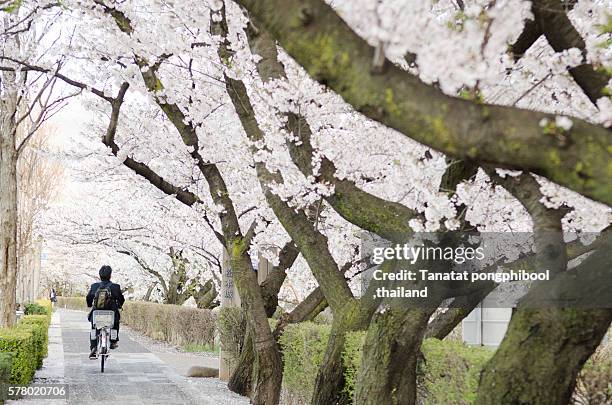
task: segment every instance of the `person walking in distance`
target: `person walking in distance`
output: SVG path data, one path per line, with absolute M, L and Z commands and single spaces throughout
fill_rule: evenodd
M 54 307 L 54 306 L 57 301 L 57 297 L 55 289 L 52 287 L 50 291 L 50 300 L 52 304 L 52 307 Z

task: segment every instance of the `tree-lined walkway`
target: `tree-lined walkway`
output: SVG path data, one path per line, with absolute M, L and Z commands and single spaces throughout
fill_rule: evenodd
M 104 372 L 100 374 L 100 362 L 88 359 L 89 349 L 88 341 L 89 325 L 83 312 L 62 309 L 55 312 L 50 332 L 49 355 L 43 367 L 36 375 L 35 383 L 52 383 L 63 382 L 69 385 L 69 397 L 68 404 L 90 404 L 99 401 L 118 403 L 123 405 L 140 404 L 229 404 L 248 404 L 248 400 L 229 391 L 226 385 L 217 379 L 199 379 L 187 378 L 177 373 L 170 357 L 166 354 L 163 362 L 158 356 L 143 345 L 130 333 L 121 332 L 119 349 L 113 350 Z M 15 403 L 23 405 L 27 402 L 22 400 Z M 66 403 L 64 400 L 56 403 Z

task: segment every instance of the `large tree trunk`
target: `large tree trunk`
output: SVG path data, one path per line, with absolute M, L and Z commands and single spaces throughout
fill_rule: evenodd
M 0 327 L 12 325 L 15 321 L 16 299 L 17 245 L 17 154 L 15 143 L 15 116 L 17 108 L 17 97 L 16 90 L 12 85 L 15 79 L 14 74 L 7 73 L 4 77 L 0 77 L 0 91 L 5 93 L 0 101 Z
M 283 314 L 277 323 L 273 333 L 275 340 L 278 341 L 283 332 L 285 327 L 290 324 L 311 320 L 323 310 L 327 305 L 321 290 L 319 287 L 314 290 L 290 312 Z M 228 386 L 232 391 L 245 396 L 251 396 L 252 378 L 254 359 L 254 349 L 252 339 L 252 334 L 247 331 L 245 338 L 243 347 L 238 364 L 231 377 Z
M 368 330 L 363 350 L 363 357 L 356 385 L 355 396 L 355 403 L 362 405 L 392 404 L 403 405 L 413 405 L 416 401 L 416 367 L 425 330 L 433 309 L 414 308 L 406 310 L 390 309 L 375 315 Z
M 286 272 L 294 263 L 299 253 L 293 242 L 288 242 L 279 253 L 279 263 L 266 278 L 260 287 L 267 317 L 271 318 L 276 311 L 278 304 L 278 294 L 283 283 L 286 277 Z M 251 396 L 253 370 L 255 353 L 252 338 L 252 333 L 247 329 L 241 354 L 238 363 L 231 376 L 228 385 L 230 390 L 244 396 Z M 275 340 L 278 340 L 278 335 L 274 333 Z M 275 330 L 275 332 L 278 330 L 278 324 Z
M 249 328 L 247 328 L 241 353 L 237 364 L 230 377 L 228 384 L 229 389 L 234 392 L 244 396 L 249 396 L 251 395 L 253 371 L 255 361 L 254 344 L 251 333 Z
M 329 338 L 327 345 L 326 352 L 316 378 L 314 390 L 311 401 L 311 405 L 326 404 L 343 404 L 348 403 L 350 399 L 343 396 L 344 378 L 344 367 L 342 361 L 342 354 L 346 340 L 346 334 L 351 331 L 364 330 L 370 321 L 372 314 L 371 309 L 357 301 L 351 301 L 339 310 L 335 311 Z
M 272 334 L 268 320 L 256 273 L 253 271 L 247 251 L 243 249 L 240 241 L 234 241 L 228 250 L 231 258 L 231 266 L 238 291 L 247 315 L 247 328 L 253 336 L 254 356 L 252 386 L 252 403 L 258 405 L 273 405 L 278 404 L 280 397 L 280 389 L 282 381 L 282 362 L 279 347 Z
M 16 153 L 13 139 L 2 134 L 2 140 L 0 144 L 0 188 L 3 192 L 0 196 L 0 308 L 0 327 L 12 325 L 15 321 L 16 299 L 16 274 L 17 268 L 16 245 L 17 211 Z
M 531 309 L 518 311 L 512 318 L 506 337 L 483 371 L 476 405 L 504 404 L 513 405 L 525 404 L 534 405 L 564 405 L 568 404 L 575 385 L 576 377 L 584 363 L 596 348 L 605 334 L 612 319 L 612 311 L 608 309 L 581 310 L 577 309 Z
M 342 397 L 342 388 L 344 385 L 344 368 L 342 362 L 342 354 L 346 339 L 347 330 L 332 330 L 328 343 L 325 355 L 316 379 L 315 388 L 311 402 L 313 404 L 318 404 L 325 403 L 334 404 L 347 403 L 346 399 Z
M 348 326 L 340 322 L 333 322 L 325 354 L 316 377 L 315 386 L 311 402 L 312 405 L 325 404 L 338 404 L 347 402 L 345 398 L 342 398 L 342 389 L 344 386 L 344 369 L 342 361 L 342 354 L 346 340 L 346 334 L 349 330 Z
M 575 386 L 576 377 L 586 360 L 596 349 L 612 321 L 612 310 L 609 306 L 609 292 L 612 287 L 608 273 L 610 266 L 610 241 L 599 251 L 593 253 L 574 269 L 560 274 L 550 282 L 533 287 L 521 301 L 519 308 L 512 317 L 508 330 L 499 348 L 482 372 L 476 405 L 502 404 L 563 405 L 568 403 Z M 556 308 L 551 306 L 560 297 L 572 297 L 583 298 L 582 308 Z

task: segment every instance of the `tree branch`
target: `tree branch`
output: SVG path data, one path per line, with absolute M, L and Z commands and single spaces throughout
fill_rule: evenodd
M 273 268 L 261 285 L 262 296 L 266 304 L 266 311 L 269 317 L 272 317 L 278 305 L 278 294 L 285 280 L 287 274 L 287 270 L 291 267 L 299 255 L 299 251 L 293 242 L 288 242 L 281 250 L 279 253 L 279 264 Z
M 210 193 L 214 203 L 223 207 L 223 212 L 219 216 L 223 231 L 223 235 L 214 232 L 224 245 L 234 239 L 238 240 L 242 239 L 242 235 L 235 209 L 224 180 L 216 164 L 206 162 L 201 156 L 196 126 L 187 118 L 178 105 L 168 102 L 165 96 L 160 95 L 159 91 L 163 89 L 163 85 L 156 73 L 161 61 L 166 59 L 169 55 L 162 55 L 159 61 L 152 65 L 144 58 L 138 55 L 134 55 L 134 60 L 139 69 L 144 82 L 147 88 L 153 96 L 156 102 L 177 130 L 184 144 L 190 148 L 190 154 L 209 185 Z M 101 5 L 104 9 L 114 20 L 118 28 L 127 35 L 131 35 L 134 31 L 130 20 L 121 11 L 106 5 L 102 0 L 96 0 L 96 4 Z
M 297 246 L 308 263 L 324 294 L 332 310 L 337 311 L 350 301 L 354 301 L 353 295 L 344 277 L 338 270 L 338 266 L 330 252 L 326 237 L 318 231 L 314 227 L 303 210 L 296 211 L 271 190 L 271 186 L 275 184 L 282 184 L 284 180 L 279 172 L 271 173 L 262 161 L 256 161 L 255 166 L 260 185 L 268 203 L 285 229 Z M 258 123 L 245 86 L 243 82 L 224 75 L 227 91 L 246 134 L 252 143 L 264 140 L 264 135 Z M 221 60 L 226 60 L 229 53 L 227 35 L 228 31 L 225 18 L 224 10 L 221 10 L 222 15 L 218 22 L 211 18 L 213 32 L 225 39 L 218 51 Z
M 568 17 L 563 2 L 559 0 L 534 0 L 532 4 L 532 10 L 540 30 L 545 36 L 548 42 L 556 52 L 560 52 L 573 48 L 580 49 L 585 59 L 585 63 L 568 70 L 570 74 L 592 103 L 596 105 L 597 100 L 604 96 L 604 90 L 607 86 L 611 77 L 604 69 L 596 69 L 592 64 L 586 63 L 586 46 L 585 42 Z
M 0 60 L 16 63 L 22 67 L 21 70 L 26 71 L 34 71 L 49 74 L 58 78 L 68 84 L 74 87 L 92 92 L 95 95 L 111 103 L 114 101 L 113 97 L 106 95 L 103 91 L 72 79 L 64 75 L 58 71 L 52 71 L 48 69 L 32 65 L 22 61 L 9 57 L 0 55 Z M 13 67 L 0 67 L 0 70 L 7 71 L 15 71 Z
M 361 113 L 394 129 L 415 140 L 456 158 L 472 160 L 497 166 L 531 171 L 593 199 L 612 205 L 612 172 L 608 170 L 607 163 L 612 157 L 610 130 L 575 118 L 570 131 L 562 134 L 564 142 L 546 133 L 540 124 L 544 118 L 554 123 L 553 115 L 509 107 L 493 106 L 447 96 L 434 87 L 423 83 L 408 72 L 390 64 L 382 74 L 373 75 L 370 71 L 373 49 L 361 38 L 322 0 L 238 0 L 239 4 L 247 8 L 255 19 L 271 33 L 291 56 L 307 70 L 314 79 L 330 87 Z
M 312 131 L 307 121 L 302 117 L 293 113 L 285 113 L 285 117 L 287 121 L 286 128 L 297 140 L 287 142 L 292 160 L 305 176 L 315 175 L 318 182 L 334 185 L 334 193 L 324 199 L 345 219 L 363 229 L 373 232 L 382 237 L 389 240 L 400 240 L 413 232 L 407 223 L 416 215 L 414 211 L 398 203 L 388 201 L 365 192 L 356 186 L 354 182 L 347 180 L 341 180 L 335 177 L 336 169 L 334 163 L 325 157 L 322 158 L 319 172 L 314 174 L 312 163 L 314 152 L 311 142 Z M 251 23 L 246 30 L 248 42 L 253 54 L 257 54 L 260 58 L 256 66 L 259 74 L 263 81 L 267 82 L 274 79 L 287 79 L 284 67 L 279 61 L 276 44 L 273 38 L 264 30 L 259 30 Z
M 166 284 L 165 280 L 161 274 L 155 270 L 154 270 L 139 256 L 134 252 L 130 250 L 125 250 L 119 249 L 121 250 L 116 250 L 118 253 L 130 256 L 135 260 L 142 269 L 154 276 L 158 279 L 166 296 L 168 292 L 168 288 Z
M 523 173 L 519 176 L 502 178 L 489 168 L 484 168 L 491 179 L 501 185 L 509 192 L 525 207 L 533 222 L 533 228 L 536 252 L 536 268 L 540 270 L 549 269 L 552 274 L 563 272 L 567 267 L 567 250 L 563 239 L 562 218 L 567 211 L 565 208 L 553 209 L 547 207 L 540 201 L 544 198 L 540 190 L 540 185 L 531 174 Z

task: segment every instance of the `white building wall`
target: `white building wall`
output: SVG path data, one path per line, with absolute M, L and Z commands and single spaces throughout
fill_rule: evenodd
M 462 337 L 464 342 L 471 345 L 495 347 L 499 346 L 506 332 L 512 313 L 512 308 L 497 308 L 492 305 L 493 297 L 489 296 L 462 321 Z

